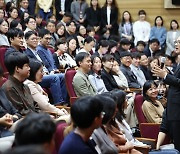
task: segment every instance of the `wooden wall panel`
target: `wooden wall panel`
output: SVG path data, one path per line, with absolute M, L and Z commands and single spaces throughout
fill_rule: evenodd
M 135 21 L 138 19 L 138 15 L 137 14 L 140 9 L 144 9 L 146 11 L 147 15 L 147 19 L 151 24 L 152 26 L 154 23 L 154 19 L 157 15 L 161 15 L 162 16 L 164 20 L 164 24 L 167 29 L 169 29 L 170 20 L 175 19 L 179 22 L 180 25 L 180 9 L 165 9 L 164 6 L 164 0 L 116 0 L 118 5 L 119 11 L 119 22 L 120 22 L 123 11 L 127 10 L 131 13 L 133 21 Z M 102 6 L 104 4 L 105 0 L 99 0 L 99 4 Z M 91 1 L 89 0 L 85 0 L 89 3 Z

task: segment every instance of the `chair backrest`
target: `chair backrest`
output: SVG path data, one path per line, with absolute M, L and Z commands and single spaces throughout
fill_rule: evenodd
M 2 68 L 4 73 L 7 72 L 8 72 L 6 67 L 4 63 L 4 59 L 5 53 L 8 47 L 3 46 L 1 47 L 0 48 L 0 64 Z
M 142 110 L 143 98 L 143 96 L 139 94 L 135 96 L 134 105 L 135 112 L 138 120 L 139 124 L 142 123 L 146 123 L 147 122 Z
M 67 124 L 68 123 L 63 122 L 61 123 L 59 123 L 56 128 L 55 137 L 55 147 L 57 152 L 58 152 L 61 145 L 64 139 L 64 129 L 66 128 Z
M 76 97 L 76 95 L 72 84 L 74 76 L 75 76 L 76 72 L 76 70 L 74 69 L 68 69 L 65 74 L 65 81 L 67 90 L 70 97 Z

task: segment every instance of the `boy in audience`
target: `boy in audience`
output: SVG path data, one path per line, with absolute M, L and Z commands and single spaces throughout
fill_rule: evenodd
M 68 135 L 64 140 L 62 144 L 58 153 L 61 154 L 72 154 L 76 153 L 81 154 L 97 154 L 97 152 L 94 147 L 94 146 L 89 139 L 94 130 L 95 129 L 101 126 L 102 122 L 102 118 L 104 117 L 104 112 L 102 112 L 103 109 L 102 102 L 99 97 L 95 96 L 96 97 L 89 96 L 85 96 L 87 97 L 82 97 L 79 99 L 72 105 L 71 110 L 71 114 L 72 120 L 75 124 L 76 126 L 75 130 Z
M 92 65 L 91 61 L 90 54 L 85 52 L 80 52 L 82 53 L 77 54 L 75 58 L 78 68 L 79 66 L 78 70 L 73 79 L 73 85 L 76 95 L 79 97 L 87 95 L 94 95 L 96 94 L 96 90 L 95 89 L 91 84 L 88 78 L 88 73 L 91 69 L 91 65 Z
M 5 92 L 7 97 L 22 116 L 26 115 L 31 112 L 39 112 L 39 108 L 37 104 L 38 103 L 35 103 L 33 99 L 29 89 L 28 86 L 24 85 L 23 83 L 30 74 L 29 60 L 27 56 L 24 54 L 20 52 L 14 52 L 5 57 L 5 65 L 9 73 L 9 77 L 7 81 L 3 84 L 3 87 L 2 87 Z
M 24 34 L 29 31 L 35 31 L 37 27 L 36 25 L 36 21 L 34 17 L 30 16 L 27 18 L 26 18 L 24 22 L 25 22 L 26 28 L 24 32 Z

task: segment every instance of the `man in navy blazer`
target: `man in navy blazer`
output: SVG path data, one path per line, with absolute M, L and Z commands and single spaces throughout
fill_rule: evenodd
M 35 32 L 31 31 L 30 31 L 25 34 L 25 38 L 27 43 L 27 49 L 25 52 L 25 53 L 29 58 L 31 60 L 37 60 L 41 61 L 44 65 L 44 66 L 43 70 L 45 74 L 44 73 L 43 79 L 41 83 L 38 83 L 44 88 L 50 88 L 54 103 L 55 104 L 61 104 L 61 105 L 65 102 L 66 102 L 67 93 L 65 84 L 64 79 L 64 74 L 60 73 L 57 74 L 53 73 L 54 69 L 54 63 L 50 61 L 49 63 L 45 58 L 41 58 L 43 57 L 43 53 L 42 55 L 39 48 L 39 51 L 40 55 L 39 55 L 37 50 L 36 49 L 38 43 L 37 40 L 37 35 Z M 46 51 L 44 47 L 45 52 L 50 52 L 46 47 Z
M 173 75 L 169 73 L 164 69 L 161 69 L 157 66 L 154 67 L 152 71 L 155 75 L 160 77 L 163 78 L 165 83 L 169 85 L 168 95 L 167 100 L 167 115 L 168 123 L 170 127 L 170 134 L 172 134 L 172 138 L 174 142 L 175 148 L 180 151 L 180 131 L 179 133 L 180 127 L 180 37 L 178 37 L 176 42 L 175 45 L 175 53 L 177 54 L 177 58 L 176 61 L 178 66 L 177 67 Z

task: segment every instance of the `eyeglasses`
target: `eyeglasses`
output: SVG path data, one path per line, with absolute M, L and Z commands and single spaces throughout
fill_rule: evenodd
M 180 40 L 176 41 L 174 41 L 174 44 L 180 44 Z
M 105 114 L 105 112 L 101 112 L 101 118 L 104 118 Z

